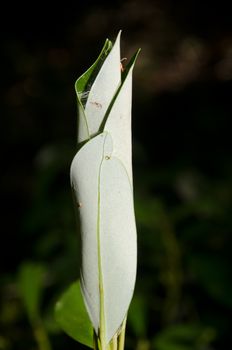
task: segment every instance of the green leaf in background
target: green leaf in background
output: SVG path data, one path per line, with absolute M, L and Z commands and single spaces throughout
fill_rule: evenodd
M 89 347 L 93 348 L 93 328 L 89 319 L 83 300 L 80 287 L 80 283 L 78 279 L 78 281 L 74 283 L 66 290 L 57 303 L 55 309 L 55 317 L 57 322 L 64 332 L 77 341 Z
M 133 298 L 129 309 L 128 316 L 128 323 L 137 337 L 144 338 L 146 337 L 147 333 L 147 303 L 145 299 L 141 296 L 135 294 Z
M 153 348 L 157 350 L 199 350 L 208 348 L 207 346 L 214 340 L 216 335 L 214 329 L 209 327 L 205 327 L 195 324 L 179 324 L 177 325 L 173 325 L 167 328 L 159 333 L 154 340 L 153 344 Z
M 40 314 L 39 309 L 43 291 L 43 279 L 45 272 L 45 267 L 40 264 L 30 262 L 26 262 L 21 265 L 19 272 L 19 278 L 18 280 L 21 297 L 23 301 L 29 318 L 32 322 L 38 319 Z

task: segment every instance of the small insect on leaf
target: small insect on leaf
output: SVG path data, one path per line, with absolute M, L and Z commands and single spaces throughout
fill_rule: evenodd
M 96 102 L 90 102 L 90 103 L 100 109 L 102 108 L 102 105 L 100 103 Z
M 125 57 L 123 58 L 122 58 L 120 62 L 120 68 L 122 73 L 125 69 L 125 68 L 122 63 L 124 61 L 128 59 Z

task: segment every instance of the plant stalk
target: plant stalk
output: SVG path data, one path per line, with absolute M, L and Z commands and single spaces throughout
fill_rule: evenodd
M 99 338 L 94 332 L 93 342 L 93 346 L 94 350 L 124 350 L 125 343 L 125 339 L 126 323 L 127 318 L 125 316 L 125 318 L 121 326 L 120 332 L 118 332 L 114 335 L 109 344 L 106 344 L 104 338 L 102 341 L 101 333 L 100 331 Z
M 127 315 L 124 319 L 124 322 L 123 320 L 121 331 L 118 337 L 118 350 L 124 350 L 125 340 L 125 335 L 126 327 Z
M 33 326 L 34 336 L 38 345 L 39 350 L 52 350 L 51 345 L 48 338 L 47 334 L 41 321 L 39 319 L 38 321 L 33 323 Z

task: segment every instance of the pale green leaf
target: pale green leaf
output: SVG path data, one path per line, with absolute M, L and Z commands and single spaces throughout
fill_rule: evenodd
M 113 142 L 109 133 L 104 132 L 92 139 L 83 146 L 74 158 L 71 168 L 71 180 L 75 195 L 80 211 L 82 243 L 82 278 L 81 283 L 85 301 L 91 320 L 97 334 L 104 321 L 106 343 L 110 340 L 120 326 L 127 312 L 133 294 L 136 272 L 136 231 L 134 213 L 132 187 L 126 169 L 119 159 L 113 156 Z M 102 288 L 102 294 L 99 290 L 99 283 Z M 103 314 L 104 320 L 99 316 Z
M 134 56 L 128 66 L 127 70 L 124 74 L 124 78 L 110 111 L 107 117 L 106 124 L 105 122 L 104 130 L 110 133 L 113 140 L 114 146 L 113 155 L 121 160 L 125 167 L 127 171 L 129 177 L 132 185 L 132 166 L 131 131 L 131 119 L 132 97 L 132 72 L 139 50 Z

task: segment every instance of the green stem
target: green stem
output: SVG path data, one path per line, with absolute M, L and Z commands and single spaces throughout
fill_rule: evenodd
M 103 345 L 102 342 L 99 334 L 99 338 L 94 332 L 93 342 L 93 346 L 94 350 L 124 350 L 125 342 L 125 337 L 126 325 L 127 317 L 125 317 L 121 326 L 120 332 L 117 332 L 111 340 L 109 344 L 107 345 L 105 342 L 105 340 L 103 340 Z
M 33 323 L 34 336 L 36 341 L 38 345 L 39 350 L 52 350 L 50 342 L 46 332 L 43 326 L 41 321 L 39 320 L 37 320 L 37 321 Z
M 126 325 L 127 317 L 125 317 L 124 322 L 123 320 L 121 331 L 118 337 L 118 350 L 124 350 L 125 341 L 125 337 Z
M 117 333 L 116 333 L 110 343 L 110 349 L 108 350 L 118 350 L 118 337 Z
M 104 140 L 103 149 L 103 153 L 102 158 L 99 169 L 98 180 L 98 202 L 97 223 L 97 244 L 98 260 L 98 264 L 99 286 L 100 308 L 100 321 L 99 338 L 101 349 L 102 350 L 107 350 L 108 347 L 105 340 L 106 335 L 105 332 L 105 315 L 104 294 L 103 275 L 102 271 L 101 250 L 101 245 L 100 224 L 100 213 L 101 197 L 100 193 L 101 179 L 101 171 L 102 165 L 104 158 L 104 150 L 105 142 Z

